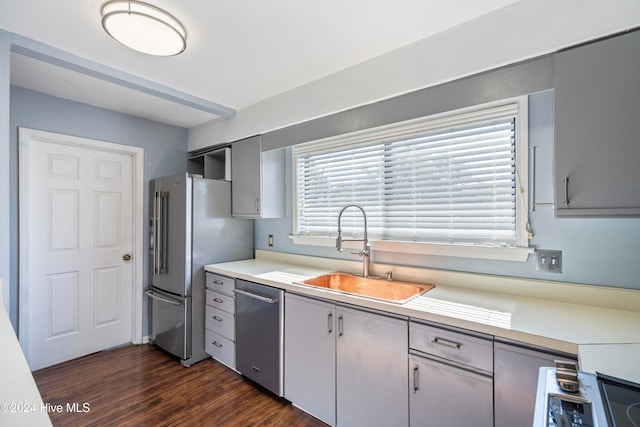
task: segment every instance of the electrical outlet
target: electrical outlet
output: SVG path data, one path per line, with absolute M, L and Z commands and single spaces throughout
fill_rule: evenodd
M 536 250 L 537 258 L 537 271 L 542 271 L 554 273 L 562 273 L 562 251 L 554 250 L 545 250 L 539 249 Z
M 274 239 L 272 234 L 269 234 L 268 237 L 268 245 L 269 247 L 273 247 L 274 245 Z

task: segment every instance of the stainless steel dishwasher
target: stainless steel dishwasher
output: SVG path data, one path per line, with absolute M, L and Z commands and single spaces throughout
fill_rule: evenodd
M 275 288 L 246 281 L 236 278 L 236 342 L 236 368 L 240 373 L 281 397 L 283 396 L 283 330 L 284 316 L 283 291 Z

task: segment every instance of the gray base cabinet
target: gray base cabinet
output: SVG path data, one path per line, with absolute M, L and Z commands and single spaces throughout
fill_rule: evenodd
M 458 426 L 493 427 L 493 381 L 491 377 L 431 358 L 411 355 L 409 361 L 410 395 L 410 427 L 445 427 Z
M 285 398 L 315 417 L 332 426 L 336 424 L 336 388 L 335 373 L 336 369 L 335 336 L 335 305 L 312 299 L 285 293 L 285 363 L 284 390 Z
M 410 404 L 410 427 L 445 427 L 458 426 L 493 427 L 493 337 L 486 335 L 450 328 L 443 328 L 438 325 L 420 321 L 411 321 L 409 325 L 409 344 L 410 350 L 408 376 L 410 380 L 409 388 Z
M 235 286 L 234 279 L 208 272 L 206 272 L 205 341 L 205 351 L 215 359 L 235 370 L 235 300 L 233 290 Z
M 338 307 L 337 362 L 336 376 L 337 380 L 337 425 L 346 427 L 395 426 L 408 426 L 408 398 L 407 394 L 408 380 L 406 374 L 408 343 L 408 332 L 407 321 L 349 308 Z
M 637 160 L 640 156 L 640 121 L 638 117 L 640 100 L 640 30 L 559 53 L 554 57 L 555 137 L 555 203 L 557 216 L 640 216 L 640 170 L 637 166 Z
M 363 426 L 408 426 L 407 364 L 408 338 L 407 320 L 361 310 L 353 309 L 314 299 L 285 293 L 285 397 L 294 404 L 330 425 L 354 427 Z
M 574 356 L 561 353 L 554 353 L 507 343 L 496 342 L 494 350 L 494 384 L 495 406 L 495 427 L 532 427 L 539 368 L 545 366 L 555 366 L 554 361 L 558 359 L 569 360 L 576 360 Z

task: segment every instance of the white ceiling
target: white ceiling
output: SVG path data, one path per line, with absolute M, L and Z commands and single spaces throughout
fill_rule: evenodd
M 509 0 L 325 0 L 314 4 L 300 0 L 241 0 L 235 1 L 203 0 L 146 0 L 173 14 L 187 28 L 187 49 L 183 54 L 173 57 L 150 57 L 124 47 L 113 40 L 101 29 L 100 8 L 108 0 L 1 0 L 0 5 L 0 28 L 95 62 L 179 91 L 238 110 L 263 100 L 425 38 L 518 1 Z M 18 54 L 11 53 L 11 84 L 64 98 L 188 128 L 215 119 L 216 115 L 145 94 Z

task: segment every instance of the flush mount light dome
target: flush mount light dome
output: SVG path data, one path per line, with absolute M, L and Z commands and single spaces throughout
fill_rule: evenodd
M 179 54 L 186 49 L 186 31 L 179 21 L 168 13 L 161 9 L 143 2 L 131 0 L 127 1 L 115 0 L 104 4 L 101 11 L 103 28 L 114 39 L 124 45 L 137 51 L 156 56 L 171 56 Z

